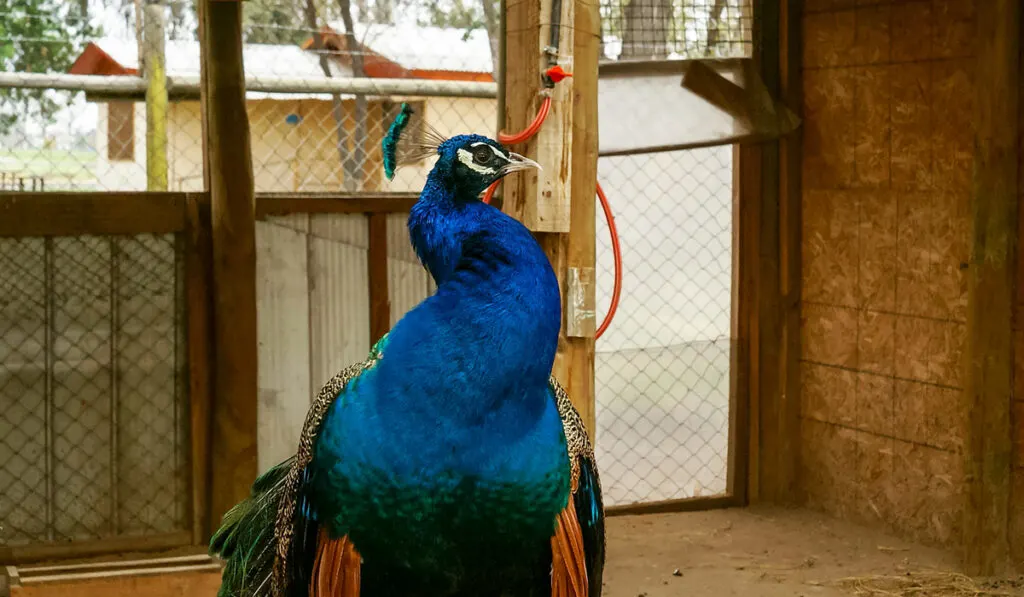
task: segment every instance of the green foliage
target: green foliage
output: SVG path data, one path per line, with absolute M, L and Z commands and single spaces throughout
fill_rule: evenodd
M 248 0 L 243 7 L 243 24 L 246 43 L 277 44 L 300 44 L 312 35 L 304 22 L 303 11 L 303 1 L 285 2 L 278 0 Z
M 81 12 L 81 4 L 66 0 L 0 0 L 0 66 L 4 72 L 65 73 L 88 42 L 99 35 L 99 30 L 91 25 Z M 51 123 L 56 113 L 71 102 L 72 95 L 45 90 L 21 89 L 1 89 L 0 94 L 0 134 L 8 134 L 18 123 L 31 120 L 43 125 Z

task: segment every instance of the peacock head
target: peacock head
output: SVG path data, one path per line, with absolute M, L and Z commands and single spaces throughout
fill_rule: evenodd
M 534 168 L 541 169 L 537 162 L 510 151 L 497 141 L 480 135 L 467 134 L 456 136 L 446 140 L 437 147 L 439 158 L 433 170 L 451 185 L 460 195 L 476 197 L 494 182 L 513 172 Z
M 413 164 L 430 157 L 437 156 L 437 161 L 430 176 L 440 181 L 459 197 L 475 198 L 491 184 L 512 172 L 532 168 L 541 169 L 538 163 L 508 150 L 499 142 L 481 135 L 467 134 L 447 138 L 419 117 L 411 127 L 419 132 L 412 134 L 407 130 L 412 122 L 415 111 L 405 102 L 382 141 L 385 175 L 393 180 L 396 168 L 404 164 Z

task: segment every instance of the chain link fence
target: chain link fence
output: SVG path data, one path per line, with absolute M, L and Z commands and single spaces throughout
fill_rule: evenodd
M 603 157 L 599 159 L 599 180 L 612 203 L 623 254 L 623 292 L 616 319 L 596 344 L 597 453 L 608 505 L 620 505 L 725 494 L 727 486 L 730 439 L 730 388 L 733 264 L 733 147 L 725 146 L 701 149 Z M 605 60 L 724 58 L 750 56 L 751 22 L 750 4 L 744 0 L 603 0 L 601 6 Z M 606 312 L 613 288 L 613 256 L 606 222 L 600 213 L 597 219 L 597 312 Z M 688 118 L 653 91 L 658 86 L 640 74 L 629 82 L 638 103 L 649 106 L 648 117 Z M 644 139 L 629 139 L 626 146 L 644 147 Z
M 609 59 L 641 59 L 722 58 L 748 56 L 751 42 L 752 14 L 750 0 L 601 0 L 601 10 L 604 56 Z
M 126 237 L 0 238 L 0 404 L 0 486 L 4 487 L 4 499 L 0 501 L 0 544 L 7 546 L 187 531 L 187 395 L 185 369 L 182 262 L 175 235 Z

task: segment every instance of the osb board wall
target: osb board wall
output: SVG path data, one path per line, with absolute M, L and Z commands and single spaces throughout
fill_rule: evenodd
M 909 538 L 930 543 L 953 544 L 959 537 L 962 476 L 960 394 L 964 382 L 962 360 L 966 334 L 966 279 L 963 267 L 968 259 L 968 208 L 973 136 L 971 128 L 973 9 L 971 0 L 866 1 L 862 0 L 805 0 L 804 29 L 803 293 L 802 310 L 802 488 L 808 504 L 846 518 L 881 523 Z

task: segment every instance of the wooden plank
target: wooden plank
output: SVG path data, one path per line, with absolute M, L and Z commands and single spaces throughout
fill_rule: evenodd
M 755 261 L 749 257 L 753 243 L 752 235 L 745 232 L 757 223 L 750 218 L 748 206 L 752 202 L 742 200 L 741 151 L 739 147 L 733 147 L 733 228 L 732 251 L 733 279 L 731 301 L 731 335 L 733 339 L 730 354 L 729 425 L 729 451 L 727 465 L 727 493 L 744 506 L 748 501 L 749 471 L 751 459 L 750 447 L 754 439 L 750 425 L 751 397 L 750 355 L 751 351 L 750 332 L 752 322 L 751 307 L 754 302 L 755 287 L 752 278 L 753 269 L 749 265 Z
M 611 516 L 638 515 L 665 513 L 671 513 L 694 512 L 743 506 L 742 502 L 734 496 L 713 496 L 651 502 L 624 505 L 610 506 L 605 508 L 606 515 Z
M 736 473 L 746 466 L 748 473 L 745 485 L 748 503 L 760 501 L 761 435 L 762 388 L 761 383 L 761 344 L 759 267 L 761 206 L 760 199 L 762 185 L 761 168 L 761 146 L 739 146 L 736 151 L 737 160 L 734 165 L 738 193 L 736 242 L 734 246 L 737 253 L 739 283 L 735 306 L 737 311 L 739 335 L 737 339 L 742 345 L 744 361 L 736 364 L 745 369 L 737 372 L 740 376 L 736 391 L 746 391 L 745 396 L 737 395 L 736 406 L 747 405 L 746 413 L 730 412 L 739 435 L 744 433 L 743 421 L 745 417 L 747 439 L 745 447 L 741 439 L 736 445 Z M 745 482 L 737 477 L 729 490 L 740 494 L 739 485 Z
M 586 277 L 586 272 L 594 272 L 596 267 L 595 219 L 596 201 L 598 132 L 597 119 L 598 64 L 600 52 L 600 16 L 598 4 L 576 2 L 572 22 L 574 27 L 562 27 L 563 31 L 573 29 L 574 86 L 572 99 L 571 178 L 571 232 L 567 235 L 567 270 L 585 273 L 580 277 L 584 287 L 579 290 L 583 297 L 585 309 L 591 312 L 572 325 L 566 325 L 566 336 L 564 344 L 567 348 L 569 370 L 566 387 L 588 428 L 592 441 L 596 441 L 596 414 L 594 373 L 596 316 L 594 312 L 595 280 L 593 276 Z
M 505 131 L 514 132 L 523 131 L 536 115 L 540 102 L 538 95 L 541 86 L 540 71 L 541 58 L 540 45 L 540 2 L 506 2 L 506 62 L 505 78 L 506 94 L 504 100 L 505 113 L 501 115 Z M 507 177 L 502 183 L 503 211 L 523 222 L 528 198 L 535 198 L 538 178 L 535 174 L 523 173 Z M 514 148 L 517 152 L 529 156 L 533 145 L 528 143 Z
M 96 556 L 107 554 L 115 554 L 138 553 L 169 549 L 189 545 L 192 540 L 192 534 L 189 530 L 156 535 L 121 537 L 85 541 L 44 543 L 0 548 L 0 560 L 7 564 L 19 564 Z
M 166 193 L 120 192 L 116 193 L 10 192 L 0 194 L 0 237 L 99 235 L 164 234 L 178 232 L 185 228 L 187 194 L 178 192 Z
M 331 213 L 346 214 L 369 213 L 407 213 L 418 199 L 419 193 L 328 194 L 298 193 L 281 194 L 259 193 L 256 196 L 256 218 L 262 220 L 270 216 L 276 216 L 300 213 Z
M 209 197 L 192 196 L 188 202 L 188 229 L 185 235 L 187 318 L 187 353 L 189 375 L 191 490 L 192 496 L 190 506 L 193 540 L 194 544 L 206 544 L 212 532 L 209 507 L 211 479 L 211 398 L 213 389 L 212 352 L 213 309 L 212 304 L 212 248 Z
M 783 300 L 781 284 L 782 255 L 780 231 L 780 149 L 778 143 L 766 143 L 755 146 L 742 146 L 740 152 L 741 201 L 753 204 L 742 207 L 749 212 L 757 248 L 741 254 L 750 261 L 745 266 L 753 269 L 754 296 L 746 299 L 752 301 L 749 344 L 750 464 L 747 493 L 750 501 L 788 503 L 796 498 L 795 459 L 798 454 L 797 445 L 786 435 L 795 431 L 782 423 L 792 411 L 790 400 L 799 397 L 785 395 L 781 386 L 785 367 L 783 345 L 794 340 L 783 324 Z M 778 4 L 767 0 L 759 0 L 753 5 L 760 28 L 755 29 L 754 60 L 770 93 L 777 94 L 780 87 L 780 62 L 779 29 L 781 14 Z M 792 359 L 797 355 L 786 352 Z
M 977 5 L 974 116 L 974 170 L 970 213 L 972 221 L 970 264 L 968 272 L 967 365 L 964 412 L 969 413 L 964 456 L 967 485 L 964 513 L 963 554 L 966 573 L 985 576 L 1003 574 L 1009 565 L 1009 513 L 1012 473 L 1012 448 L 1011 397 L 1013 393 L 1013 338 L 1011 322 L 1013 314 L 1018 205 L 1018 132 L 1020 3 L 1016 0 L 993 0 Z
M 200 16 L 204 107 L 203 124 L 207 163 L 205 169 L 211 201 L 214 315 L 214 355 L 215 368 L 212 413 L 210 519 L 214 527 L 225 512 L 248 495 L 250 486 L 257 474 L 257 406 L 258 378 L 254 185 L 242 63 L 241 4 L 202 0 Z
M 744 82 L 743 86 L 731 82 L 702 61 L 694 61 L 689 64 L 682 83 L 685 88 L 732 116 L 742 124 L 744 128 L 763 140 L 789 134 L 799 125 L 799 118 L 782 102 L 776 101 L 769 92 L 751 59 L 743 60 L 742 70 Z
M 371 344 L 375 343 L 389 331 L 390 327 L 391 309 L 389 295 L 388 264 L 387 215 L 383 213 L 373 213 L 368 216 L 369 240 L 367 257 L 369 284 L 369 309 Z
M 536 160 L 546 168 L 535 174 L 538 178 L 535 198 L 526 202 L 523 222 L 529 229 L 539 232 L 570 233 L 570 225 L 573 160 L 569 154 L 572 148 L 574 108 L 574 96 L 575 77 L 569 77 L 544 92 L 550 94 L 552 99 L 550 111 L 544 123 L 531 143 Z M 544 52 L 552 38 L 550 17 L 554 0 L 540 0 L 539 48 L 541 52 L 541 59 L 536 65 L 538 75 L 549 67 L 552 59 L 568 65 L 567 70 L 581 66 L 570 57 L 574 57 L 574 27 L 561 27 L 556 31 L 560 55 L 552 56 Z M 560 0 L 560 23 L 573 23 L 577 3 L 570 0 Z M 526 63 L 526 69 L 534 66 Z
M 802 161 L 802 136 L 790 131 L 779 142 L 779 168 L 778 209 L 780 319 L 778 405 L 776 423 L 778 439 L 778 501 L 789 504 L 797 503 L 798 497 L 801 445 L 800 404 L 800 360 L 802 236 L 802 196 L 801 183 Z M 801 30 L 802 0 L 789 0 L 779 3 L 779 97 L 781 102 L 798 110 L 802 103 L 802 68 Z
M 569 272 L 574 268 L 584 282 L 588 268 L 594 269 L 597 133 L 597 78 L 600 32 L 598 6 L 566 1 L 562 5 L 562 24 L 573 23 L 559 28 L 559 60 L 571 61 L 574 78 L 557 83 L 551 113 L 541 130 L 542 137 L 517 150 L 528 155 L 534 152 L 547 173 L 560 177 L 544 185 L 537 175 L 513 176 L 505 184 L 506 197 L 502 208 L 534 230 L 558 277 L 563 300 L 563 316 L 571 310 L 567 307 Z M 508 66 L 506 70 L 505 131 L 521 131 L 537 114 L 541 74 L 548 64 L 540 49 L 548 44 L 548 28 L 541 24 L 549 20 L 550 3 L 506 3 Z M 586 422 L 592 436 L 595 430 L 594 387 L 594 342 L 592 333 L 577 337 L 567 336 L 568 325 L 563 325 L 552 374 L 562 383 Z M 562 208 L 554 207 L 569 200 L 568 227 L 558 223 Z M 548 136 L 558 131 L 558 152 L 553 145 L 541 152 L 538 143 L 555 143 Z M 565 95 L 557 88 L 571 84 L 572 95 Z M 584 295 L 592 290 L 582 287 Z

